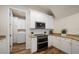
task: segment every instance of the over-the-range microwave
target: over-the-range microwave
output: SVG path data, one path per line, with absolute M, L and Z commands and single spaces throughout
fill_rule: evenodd
M 45 29 L 45 23 L 43 22 L 35 22 L 35 28 L 38 29 Z

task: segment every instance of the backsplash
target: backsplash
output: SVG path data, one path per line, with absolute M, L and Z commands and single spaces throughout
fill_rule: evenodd
M 51 30 L 45 29 L 32 29 L 29 31 L 34 33 L 32 34 L 45 34 L 43 33 L 49 34 L 49 31 Z

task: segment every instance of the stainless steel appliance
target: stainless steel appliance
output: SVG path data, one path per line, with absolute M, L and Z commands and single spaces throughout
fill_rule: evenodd
M 37 35 L 37 52 L 39 52 L 40 51 L 48 48 L 48 36 L 46 35 Z
M 35 24 L 35 28 L 38 29 L 45 29 L 45 23 L 41 22 L 36 22 Z

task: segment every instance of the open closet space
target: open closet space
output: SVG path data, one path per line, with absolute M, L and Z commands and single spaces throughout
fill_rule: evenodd
M 10 28 L 10 39 L 11 37 L 10 42 L 11 53 L 15 53 L 20 51 L 26 49 L 26 19 L 25 15 L 26 17 L 26 13 L 20 10 L 15 9 L 11 9 L 11 16 L 10 23 L 11 21 Z M 21 47 L 22 47 L 22 48 L 21 49 Z

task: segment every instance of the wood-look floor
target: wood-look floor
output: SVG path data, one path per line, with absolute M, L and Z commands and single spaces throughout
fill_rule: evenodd
M 12 49 L 11 53 L 14 54 L 31 54 L 30 50 L 25 48 L 25 44 L 15 44 Z M 50 47 L 50 48 L 44 50 L 40 52 L 36 52 L 33 54 L 65 54 L 65 53 L 54 47 Z
M 25 43 L 17 44 L 18 43 L 14 44 L 12 49 L 11 54 L 29 54 L 30 52 L 30 50 L 28 49 L 26 49 Z

